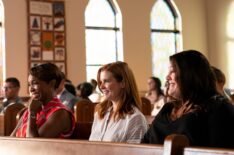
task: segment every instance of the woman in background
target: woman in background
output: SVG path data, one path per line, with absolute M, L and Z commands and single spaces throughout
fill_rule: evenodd
M 225 97 L 231 102 L 233 103 L 231 104 L 234 104 L 233 100 L 231 98 L 227 92 L 226 94 L 226 90 L 227 90 L 229 89 L 225 89 L 224 86 L 226 82 L 226 78 L 223 72 L 219 69 L 213 66 L 211 66 L 212 69 L 216 78 L 216 88 L 218 92 L 219 93 Z
M 150 77 L 148 80 L 148 90 L 146 94 L 145 95 L 146 98 L 150 100 L 152 109 L 151 115 L 154 116 L 156 116 L 163 106 L 164 104 L 164 96 L 163 92 L 161 88 L 161 82 L 159 78 L 155 77 Z

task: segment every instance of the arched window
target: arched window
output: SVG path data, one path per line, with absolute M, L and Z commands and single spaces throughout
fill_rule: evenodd
M 176 7 L 173 2 L 172 0 L 157 0 L 154 5 L 152 9 L 151 16 L 151 34 L 152 56 L 152 72 L 153 76 L 157 76 L 161 79 L 162 83 L 165 83 L 165 79 L 167 72 L 168 68 L 169 56 L 177 52 L 178 51 L 182 50 L 181 24 L 181 21 L 179 17 L 178 11 L 176 11 Z
M 5 36 L 4 21 L 4 8 L 2 0 L 0 0 L 0 86 L 4 85 L 3 84 L 4 74 L 5 70 L 4 66 L 5 68 Z
M 92 78 L 96 79 L 98 69 L 103 65 L 107 63 L 114 62 L 119 60 L 123 60 L 122 40 L 121 23 L 121 15 L 116 2 L 113 0 L 90 0 L 87 6 L 85 13 L 86 38 L 86 64 L 87 80 L 90 80 Z

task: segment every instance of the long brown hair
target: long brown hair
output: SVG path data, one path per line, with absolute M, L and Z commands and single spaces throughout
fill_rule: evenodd
M 170 56 L 170 60 L 175 67 L 177 71 L 177 81 L 180 88 L 181 93 L 182 101 L 189 101 L 194 104 L 199 105 L 204 104 L 207 102 L 203 102 L 206 100 L 217 93 L 215 83 L 215 77 L 213 73 L 210 65 L 208 61 L 205 56 L 201 53 L 197 51 L 193 50 L 187 50 Z
M 138 89 L 136 83 L 132 70 L 129 68 L 127 63 L 118 61 L 119 62 L 115 62 L 107 64 L 101 67 L 98 71 L 97 77 L 98 85 L 98 86 L 101 91 L 100 86 L 101 82 L 100 77 L 100 75 L 102 71 L 106 71 L 111 72 L 113 76 L 116 80 L 117 82 L 121 82 L 123 83 L 125 87 L 123 88 L 121 92 L 120 99 L 118 102 L 117 109 L 115 113 L 114 114 L 114 119 L 116 120 L 124 118 L 127 114 L 132 114 L 134 111 L 134 107 L 138 108 L 139 110 L 141 107 L 141 101 L 138 93 Z M 110 100 L 105 100 L 99 104 L 96 108 L 96 110 L 98 113 L 100 119 L 102 119 L 106 113 L 109 108 L 113 106 Z

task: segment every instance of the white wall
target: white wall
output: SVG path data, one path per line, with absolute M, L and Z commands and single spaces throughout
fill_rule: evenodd
M 207 26 L 208 34 L 209 56 L 211 64 L 217 67 L 222 70 L 225 74 L 227 79 L 226 86 L 229 87 L 234 88 L 234 71 L 233 73 L 234 66 L 233 57 L 234 59 L 234 54 L 231 54 L 234 52 L 234 48 L 229 49 L 228 43 L 234 44 L 234 38 L 231 38 L 228 36 L 227 29 L 229 19 L 228 18 L 229 13 L 232 12 L 234 13 L 234 1 L 232 0 L 207 0 L 206 2 L 208 19 L 207 17 L 208 24 Z M 230 24 L 233 25 L 232 28 L 234 27 L 234 21 Z M 230 18 L 233 19 L 234 15 Z M 233 29 L 232 32 L 233 34 Z
M 146 82 L 148 77 L 151 76 L 151 56 L 150 33 L 150 12 L 155 0 L 117 0 L 123 16 L 123 35 L 124 59 L 131 67 L 135 75 L 139 90 L 142 91 L 146 90 Z M 27 39 L 27 13 L 26 0 L 3 0 L 5 8 L 6 46 L 6 77 L 13 76 L 18 77 L 22 84 L 21 95 L 26 95 L 27 93 L 28 52 Z M 74 84 L 78 84 L 80 82 L 85 81 L 86 77 L 85 66 L 85 43 L 84 20 L 84 10 L 89 0 L 65 0 L 66 17 L 67 47 L 67 58 L 68 78 L 72 80 Z M 215 64 L 218 58 L 214 55 L 209 52 L 207 48 L 216 42 L 209 40 L 216 40 L 212 37 L 220 37 L 208 35 L 208 31 L 210 27 L 207 27 L 207 17 L 213 12 L 207 13 L 206 2 L 209 4 L 213 2 L 213 0 L 175 0 L 175 3 L 180 11 L 182 18 L 183 25 L 182 26 L 183 40 L 184 49 L 195 49 L 200 51 L 211 58 L 213 64 Z M 214 0 L 218 2 L 222 4 L 223 0 Z
M 207 25 L 205 5 L 205 0 L 174 0 L 176 5 L 178 8 L 180 12 L 182 19 L 182 23 L 183 43 L 183 49 L 185 50 L 190 49 L 194 49 L 199 51 L 208 56 L 207 36 Z

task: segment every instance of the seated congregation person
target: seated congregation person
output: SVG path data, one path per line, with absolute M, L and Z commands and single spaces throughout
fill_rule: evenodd
M 90 81 L 91 85 L 92 83 L 93 89 L 92 93 L 89 97 L 90 100 L 95 103 L 96 101 L 96 103 L 101 101 L 101 94 L 98 92 L 97 92 L 96 88 L 97 90 L 97 81 L 95 79 L 91 79 Z
M 4 113 L 7 106 L 11 105 L 12 104 L 23 104 L 23 103 L 20 97 L 19 98 L 20 83 L 18 79 L 14 77 L 10 77 L 6 79 L 3 84 L 3 89 L 2 89 L 4 96 L 3 102 L 1 106 L 0 107 L 0 113 Z
M 225 92 L 224 86 L 226 82 L 226 78 L 223 72 L 219 69 L 213 66 L 212 65 L 212 69 L 216 78 L 216 88 L 218 92 L 219 93 L 228 99 L 232 102 L 232 100 L 230 96 L 229 97 L 228 93 Z
M 71 83 L 69 83 L 65 82 L 65 89 L 73 95 L 76 96 L 77 94 L 75 86 Z
M 188 50 L 170 56 L 170 61 L 169 72 L 167 76 L 168 85 L 167 94 L 171 99 L 171 101 L 165 104 L 159 113 L 155 118 L 152 124 L 142 140 L 143 143 L 163 144 L 165 137 L 171 134 L 183 134 L 187 136 L 192 146 L 222 147 L 227 148 L 234 148 L 233 138 L 234 140 L 234 106 L 231 104 L 222 96 L 216 91 L 215 81 L 215 77 L 208 61 L 203 54 L 194 50 Z
M 63 104 L 69 108 L 70 110 L 74 111 L 74 107 L 75 105 L 79 100 L 79 98 L 75 96 L 66 89 L 65 86 L 66 80 L 65 75 L 62 71 L 61 73 L 62 79 L 59 85 L 59 86 L 56 91 L 57 95 L 57 97 L 61 100 Z
M 163 92 L 161 88 L 161 82 L 159 78 L 155 77 L 150 77 L 148 80 L 148 90 L 146 94 L 145 95 L 146 98 L 150 100 L 152 109 L 151 115 L 154 116 L 156 116 L 163 106 L 164 104 L 164 96 Z
M 93 89 L 93 85 L 92 87 L 91 83 L 85 82 L 78 84 L 77 89 L 77 96 L 81 98 L 81 99 L 85 99 L 91 101 L 89 98 L 89 97 L 92 93 Z
M 89 140 L 94 141 L 103 141 L 122 142 L 139 143 L 141 139 L 145 133 L 147 129 L 147 123 L 143 115 L 140 110 L 141 103 L 137 87 L 133 73 L 125 62 L 113 62 L 115 63 L 110 63 L 103 66 L 99 69 L 97 77 L 98 81 L 98 86 L 103 94 L 105 99 L 96 106 L 96 111 L 94 116 L 94 120 L 91 133 Z
M 28 80 L 29 86 L 29 91 L 31 98 L 29 102 L 29 106 L 27 110 L 23 114 L 16 127 L 10 136 L 23 137 L 35 137 L 56 138 L 69 138 L 72 134 L 75 127 L 75 121 L 73 113 L 64 105 L 61 102 L 56 96 L 56 91 L 62 79 L 61 74 L 59 68 L 55 65 L 51 63 L 45 63 L 31 68 L 29 74 Z

